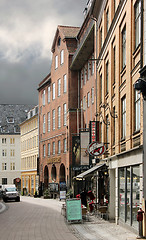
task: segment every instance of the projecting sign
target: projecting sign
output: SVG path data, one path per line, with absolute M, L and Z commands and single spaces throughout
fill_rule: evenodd
M 106 149 L 105 145 L 103 143 L 93 142 L 89 144 L 87 149 L 90 155 L 94 156 L 98 156 L 104 154 L 104 153 Z

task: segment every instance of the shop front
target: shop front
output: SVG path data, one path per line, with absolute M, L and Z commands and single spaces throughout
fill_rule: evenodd
M 107 206 L 108 208 L 109 198 L 109 178 L 108 169 L 107 165 L 103 163 L 98 163 L 100 164 L 97 164 L 93 167 L 86 171 L 76 176 L 76 181 L 80 181 L 81 182 L 80 184 L 81 188 L 79 193 L 79 195 L 84 187 L 88 193 L 89 192 L 92 191 L 93 195 L 95 196 L 94 203 L 96 205 L 96 209 L 100 207 L 101 206 Z

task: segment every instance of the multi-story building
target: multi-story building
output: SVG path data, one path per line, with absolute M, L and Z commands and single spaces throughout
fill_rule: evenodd
M 39 180 L 39 176 L 37 175 L 37 171 L 38 151 L 38 106 L 35 106 L 34 108 L 30 110 L 27 114 L 27 118 L 25 121 L 20 124 L 21 136 L 21 192 L 25 195 L 33 195 L 37 192 L 38 195 Z
M 6 104 L 1 104 L 0 107 L 0 156 L 1 161 L 0 166 L 0 184 L 14 184 L 14 183 L 18 186 L 20 191 L 21 180 L 21 163 L 20 158 L 21 160 L 20 147 L 20 129 L 19 124 L 26 119 L 27 113 L 32 107 L 32 105 Z
M 138 91 L 133 86 L 140 76 L 139 72 L 141 68 L 143 44 L 142 38 L 143 38 L 141 26 L 142 16 L 142 5 L 143 1 L 138 0 L 133 1 L 125 0 L 120 1 L 104 0 L 102 1 L 95 0 L 87 2 L 91 5 L 86 11 L 85 19 L 77 37 L 78 43 L 78 47 L 73 57 L 70 69 L 79 73 L 80 77 L 80 94 L 78 97 L 80 101 L 80 108 L 83 108 L 81 119 L 82 119 L 84 127 L 88 127 L 89 120 L 97 120 L 100 126 L 99 137 L 99 142 L 104 143 L 106 147 L 106 152 L 100 158 L 100 163 L 105 163 L 108 169 L 108 174 L 98 170 L 98 189 L 103 193 L 103 199 L 98 203 L 103 203 L 104 198 L 108 204 L 109 218 L 115 218 L 117 223 L 121 222 L 130 226 L 137 230 L 138 226 L 136 217 L 137 211 L 142 204 L 143 194 L 143 110 L 142 97 Z M 92 105 L 93 99 L 89 101 L 92 90 L 94 87 L 95 95 L 95 106 Z M 93 78 L 91 72 L 91 65 L 94 61 L 96 67 Z
M 51 72 L 39 85 L 38 91 L 39 91 L 39 143 L 40 171 L 40 183 L 44 188 L 48 188 L 48 183 L 55 183 L 59 184 L 63 182 L 69 187 L 70 175 L 71 155 L 72 133 L 76 133 L 77 105 L 77 74 L 70 71 L 69 67 L 71 62 L 72 56 L 75 51 L 77 44 L 76 38 L 79 28 L 75 27 L 58 26 L 52 47 L 52 59 Z M 74 81 L 71 80 L 74 76 Z

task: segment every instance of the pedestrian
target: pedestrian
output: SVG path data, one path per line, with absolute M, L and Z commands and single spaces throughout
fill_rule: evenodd
M 81 203 L 87 207 L 87 193 L 85 188 L 84 188 L 80 195 L 81 197 Z

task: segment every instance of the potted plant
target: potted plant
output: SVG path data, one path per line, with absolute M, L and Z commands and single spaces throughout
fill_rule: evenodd
M 49 199 L 50 197 L 49 190 L 47 188 L 44 192 L 43 197 L 44 195 L 44 199 Z

